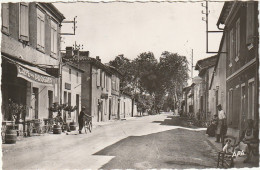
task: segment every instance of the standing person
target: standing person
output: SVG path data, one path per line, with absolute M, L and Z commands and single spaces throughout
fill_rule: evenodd
M 223 140 L 223 138 L 226 132 L 226 116 L 224 110 L 223 111 L 222 107 L 220 103 L 218 106 L 217 104 L 217 108 L 219 112 L 218 113 L 218 123 L 216 133 L 216 142 L 220 142 L 220 138 L 222 142 Z
M 85 108 L 83 105 L 82 108 L 78 118 L 79 124 L 79 132 L 81 135 L 81 131 L 83 127 L 85 120 L 84 116 L 85 118 Z

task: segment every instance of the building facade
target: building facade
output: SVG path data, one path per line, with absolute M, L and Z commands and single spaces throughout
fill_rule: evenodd
M 55 6 L 49 3 L 26 3 L 23 2 L 19 3 L 6 3 L 2 4 L 2 39 L 1 46 L 2 68 L 2 112 L 3 120 L 9 120 L 11 119 L 10 115 L 14 114 L 10 109 L 10 101 L 27 106 L 22 119 L 37 119 L 48 118 L 50 115 L 49 108 L 53 102 L 59 102 L 59 78 L 58 78 L 60 58 L 60 34 L 61 23 L 65 18 L 55 7 Z
M 226 61 L 226 86 L 227 94 L 226 98 L 227 104 L 227 112 L 228 132 L 235 136 L 241 135 L 241 131 L 245 128 L 247 119 L 252 119 L 258 125 L 259 121 L 258 102 L 258 93 L 259 81 L 258 77 L 259 59 L 259 55 L 258 51 L 259 47 L 259 34 L 258 29 L 259 25 L 258 18 L 258 2 L 256 1 L 245 2 L 238 1 L 226 2 L 221 12 L 217 25 L 224 24 L 224 31 L 227 36 L 226 41 L 227 56 Z
M 197 91 L 193 93 L 195 93 L 195 99 L 193 100 L 196 100 L 195 113 L 197 118 L 201 120 L 208 121 L 210 120 L 211 114 L 210 110 L 209 109 L 209 87 L 211 75 L 213 74 L 214 67 L 217 59 L 217 57 L 216 55 L 198 61 L 196 64 L 195 69 L 199 71 L 199 78 L 201 78 L 199 82 L 197 83 L 196 84 L 194 90 Z
M 216 64 L 214 68 L 213 75 L 212 73 L 209 87 L 209 109 L 211 113 L 211 120 L 215 114 L 218 114 L 217 105 L 220 104 L 221 104 L 223 110 L 227 113 L 226 107 L 227 109 L 226 92 L 226 59 L 227 55 L 226 50 L 226 37 L 224 33 L 220 44 L 218 58 Z
M 120 112 L 121 108 L 120 101 L 120 78 L 122 75 L 117 69 L 111 66 L 109 66 L 109 67 L 112 72 L 111 83 L 111 119 L 120 119 Z
M 99 57 L 93 58 L 89 57 L 89 51 L 81 51 L 73 50 L 72 47 L 66 47 L 66 59 L 73 62 L 79 68 L 85 72 L 82 75 L 81 94 L 82 92 L 81 99 L 81 105 L 85 107 L 88 114 L 93 116 L 92 120 L 93 122 L 108 121 L 112 116 L 112 99 L 111 95 L 112 77 L 112 73 L 108 66 L 102 64 Z
M 81 83 L 82 85 L 81 79 L 82 75 L 84 72 L 84 71 L 76 67 L 73 63 L 66 61 L 63 60 L 62 73 L 62 84 L 61 88 L 62 93 L 61 94 L 62 102 L 63 104 L 67 104 L 69 106 L 77 106 L 77 108 L 75 111 L 71 112 L 67 111 L 63 111 L 63 121 L 64 119 L 67 123 L 70 122 L 77 122 L 78 124 L 78 118 L 81 106 Z

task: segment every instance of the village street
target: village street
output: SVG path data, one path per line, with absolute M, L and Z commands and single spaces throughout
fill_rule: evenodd
M 13 145 L 3 145 L 3 169 L 79 169 L 96 169 L 100 168 L 107 169 L 120 168 L 118 169 L 132 168 L 136 169 L 157 168 L 205 168 L 216 167 L 216 152 L 207 139 L 204 129 L 192 128 L 188 126 L 186 121 L 181 118 L 170 113 L 166 113 L 158 115 L 131 118 L 123 121 L 118 121 L 94 128 L 92 134 L 83 134 L 79 135 L 75 132 L 68 135 L 64 133 L 61 135 L 48 134 L 48 135 L 25 138 Z

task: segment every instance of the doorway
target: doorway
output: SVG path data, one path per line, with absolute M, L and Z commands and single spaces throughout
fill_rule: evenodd
M 52 106 L 53 102 L 53 91 L 49 90 L 48 91 L 48 108 L 49 108 Z M 47 110 L 49 110 L 49 114 L 48 117 L 51 118 L 53 117 L 53 112 L 49 109 Z
M 79 109 L 79 94 L 76 94 L 76 104 L 77 108 L 76 113 L 76 122 L 78 123 Z
M 32 110 L 31 115 L 32 119 L 38 119 L 38 92 L 39 92 L 38 88 L 33 88 L 33 90 L 31 100 L 31 112 Z

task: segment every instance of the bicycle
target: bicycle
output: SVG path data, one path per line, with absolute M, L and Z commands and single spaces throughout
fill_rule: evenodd
M 84 127 L 85 133 L 87 133 L 87 129 L 91 134 L 92 130 L 92 118 L 93 116 L 86 115 L 87 117 L 84 123 Z

